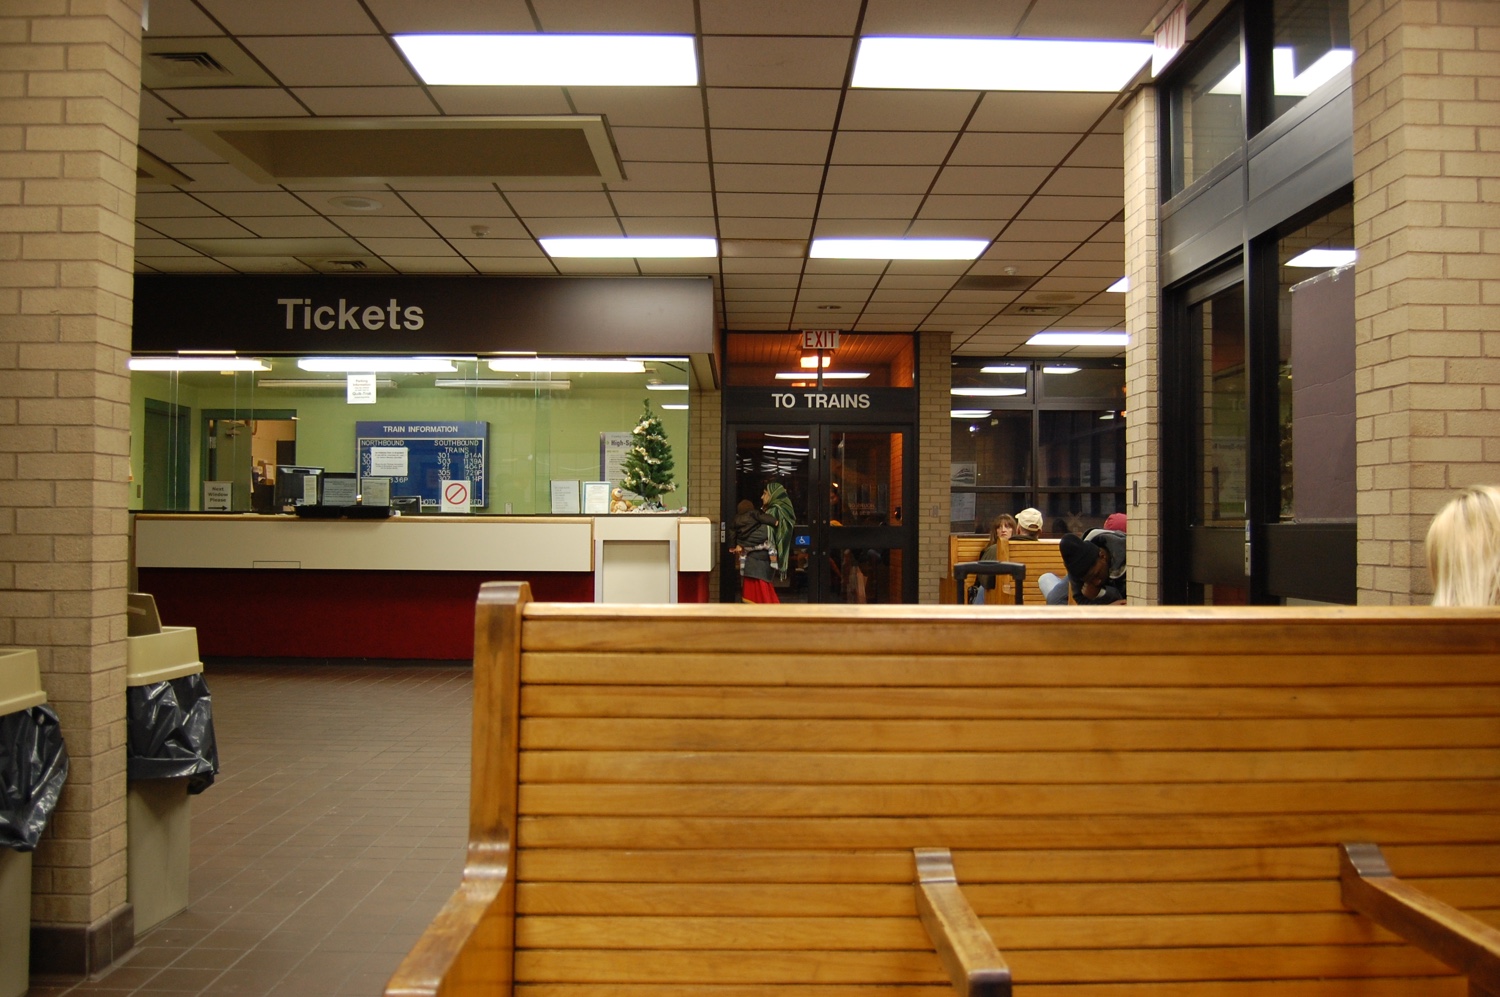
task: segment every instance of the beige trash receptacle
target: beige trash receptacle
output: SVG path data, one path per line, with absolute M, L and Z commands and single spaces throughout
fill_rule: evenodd
M 186 909 L 188 902 L 188 875 L 190 856 L 191 806 L 187 786 L 189 779 L 183 778 L 129 780 L 127 798 L 127 897 L 133 908 L 135 932 L 138 937 L 166 919 Z M 162 627 L 160 632 L 127 637 L 127 686 L 145 686 L 202 672 L 195 627 Z
M 29 946 L 32 856 L 28 853 L 0 846 L 0 921 L 0 997 L 21 997 L 29 988 Z M 46 703 L 46 698 L 41 686 L 36 651 L 29 649 L 0 648 L 0 717 Z

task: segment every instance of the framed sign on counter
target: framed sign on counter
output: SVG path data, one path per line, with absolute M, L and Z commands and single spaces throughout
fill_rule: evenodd
M 485 472 L 488 423 L 483 421 L 419 422 L 358 421 L 356 425 L 356 451 L 358 472 L 360 476 L 389 478 L 391 497 L 417 495 L 423 508 L 437 509 L 442 505 L 442 482 L 455 480 L 471 482 L 470 508 L 483 508 L 485 504 Z

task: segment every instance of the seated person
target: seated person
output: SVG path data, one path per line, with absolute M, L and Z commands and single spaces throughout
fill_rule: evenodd
M 1037 581 L 1048 605 L 1110 605 L 1124 603 L 1124 598 L 1121 592 L 1109 583 L 1111 560 L 1108 548 L 1087 541 L 1073 534 L 1067 534 L 1060 540 L 1060 552 L 1068 573 L 1065 579 L 1051 573 L 1044 573 Z
M 1019 540 L 1038 540 L 1043 523 L 1042 513 L 1034 508 L 1025 508 L 1015 516 L 1016 528 L 1014 539 Z
M 1008 514 L 1001 513 L 993 522 L 989 544 L 984 550 L 979 559 L 985 561 L 999 561 L 999 543 L 1003 540 L 1009 541 L 1016 532 L 1016 519 Z M 996 575 L 985 575 L 978 578 L 968 589 L 967 596 L 969 604 L 982 604 L 985 600 L 985 590 L 994 588 Z

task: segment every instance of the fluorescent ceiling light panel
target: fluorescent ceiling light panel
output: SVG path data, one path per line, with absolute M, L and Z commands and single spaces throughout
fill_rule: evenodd
M 1332 249 L 1310 249 L 1287 261 L 1285 267 L 1330 269 L 1355 263 L 1357 255 L 1356 250 Z
M 1021 365 L 997 365 L 995 366 L 986 366 L 981 368 L 981 373 L 996 374 L 1023 374 L 1027 372 L 1028 367 Z
M 949 389 L 952 396 L 986 397 L 1005 397 L 1023 395 L 1026 389 L 1017 387 L 957 387 Z
M 689 405 L 685 403 L 668 403 L 661 406 L 664 410 L 689 410 Z
M 976 260 L 990 244 L 987 240 L 971 239 L 879 239 L 829 238 L 813 240 L 809 252 L 809 258 L 840 259 L 918 260 Z
M 336 389 L 343 391 L 347 389 L 348 382 L 344 379 L 310 378 L 263 378 L 256 381 L 256 387 L 276 389 L 302 389 L 323 390 Z M 385 378 L 377 378 L 375 383 L 379 390 L 392 390 L 396 388 L 396 381 Z
M 646 367 L 639 360 L 616 359 L 562 358 L 515 357 L 490 359 L 487 364 L 491 370 L 501 372 L 534 373 L 643 373 Z
M 1071 40 L 903 37 L 864 37 L 860 43 L 851 84 L 856 88 L 941 89 L 988 91 L 1041 91 L 1118 92 L 1128 84 L 1152 56 L 1153 46 L 1148 42 Z
M 559 258 L 712 258 L 717 255 L 717 241 L 710 237 L 557 237 L 539 239 L 540 244 L 550 257 Z
M 425 84 L 442 86 L 697 86 L 697 60 L 693 37 L 684 35 L 531 34 L 417 34 L 393 36 L 395 41 Z
M 432 357 L 313 357 L 298 360 L 297 364 L 300 369 L 313 372 L 358 373 L 456 373 L 457 369 L 452 360 Z
M 448 379 L 441 378 L 434 380 L 435 387 L 451 389 L 496 390 L 571 390 L 571 381 L 564 379 L 482 379 L 466 378 Z
M 795 447 L 775 445 L 763 445 L 762 449 L 768 451 L 789 453 L 806 454 L 810 452 L 810 448 L 806 447 Z
M 852 380 L 869 378 L 869 372 L 824 372 L 821 377 L 825 380 Z M 779 372 L 774 376 L 779 380 L 792 380 L 805 381 L 814 376 L 807 373 L 800 372 Z
M 1129 276 L 1123 276 L 1106 289 L 1106 293 L 1126 293 L 1129 289 Z
M 1128 334 L 1124 332 L 1044 332 L 1032 336 L 1025 345 L 1057 347 L 1069 346 L 1124 347 L 1128 345 Z
M 646 386 L 647 390 L 662 391 L 684 391 L 688 390 L 688 384 L 652 384 L 648 383 Z
M 1042 371 L 1047 374 L 1051 374 L 1062 375 L 1077 372 L 1080 368 L 1073 366 L 1045 366 Z
M 959 419 L 972 419 L 983 418 L 991 415 L 993 410 L 971 409 L 953 409 L 950 414 L 952 418 Z
M 178 372 L 207 371 L 219 372 L 226 371 L 264 371 L 272 369 L 262 361 L 257 359 L 229 357 L 193 356 L 191 357 L 131 358 L 126 362 L 129 370 Z
M 799 361 L 799 367 L 806 369 L 815 369 L 820 366 L 819 357 L 815 356 L 802 356 Z M 831 365 L 832 357 L 824 355 L 821 359 L 821 367 L 826 368 Z

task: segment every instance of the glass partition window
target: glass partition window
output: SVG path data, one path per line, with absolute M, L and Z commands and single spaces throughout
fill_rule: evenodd
M 132 509 L 144 511 L 223 511 L 279 513 L 297 505 L 295 491 L 317 502 L 330 480 L 340 501 L 350 477 L 359 502 L 366 490 L 410 511 L 439 512 L 444 481 L 468 481 L 471 512 L 522 515 L 581 512 L 590 493 L 597 504 L 601 492 L 580 487 L 586 481 L 621 486 L 633 432 L 648 411 L 658 419 L 673 459 L 673 488 L 659 499 L 665 509 L 687 507 L 689 408 L 697 384 L 686 358 L 648 358 L 605 365 L 559 360 L 552 366 L 518 369 L 536 358 L 451 358 L 437 364 L 395 363 L 419 358 L 260 358 L 258 370 L 132 370 Z M 318 478 L 310 492 L 304 482 Z
M 1099 527 L 1110 513 L 1124 511 L 1125 424 L 1123 363 L 1115 360 L 967 362 L 953 368 L 950 492 L 952 532 L 988 532 L 995 517 L 1031 506 L 1044 513 L 1043 534 L 1052 536 Z M 1014 393 L 983 393 L 1008 386 Z
M 1168 189 L 1174 196 L 1240 150 L 1245 140 L 1242 94 L 1244 73 L 1241 58 L 1241 37 L 1236 25 L 1235 30 L 1224 30 L 1195 57 L 1194 66 L 1168 88 L 1168 107 L 1170 160 Z
M 1273 91 L 1270 120 L 1280 117 L 1325 83 L 1339 76 L 1352 65 L 1353 59 L 1349 28 L 1349 12 L 1347 0 L 1275 0 L 1273 10 L 1274 40 L 1272 54 Z

